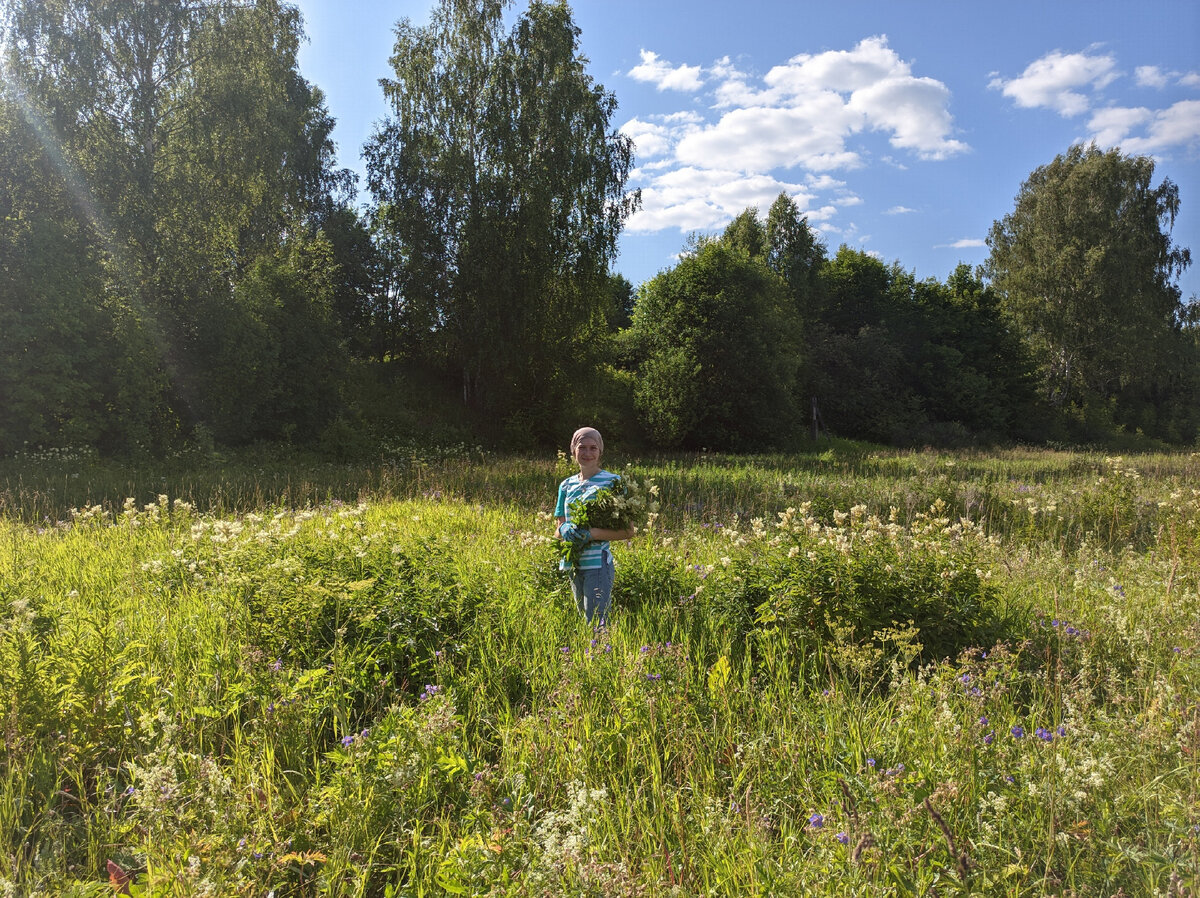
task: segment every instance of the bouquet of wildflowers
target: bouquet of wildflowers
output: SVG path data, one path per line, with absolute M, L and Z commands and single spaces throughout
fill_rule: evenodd
M 615 479 L 606 487 L 596 491 L 585 500 L 572 502 L 569 507 L 569 518 L 577 530 L 597 528 L 619 530 L 644 526 L 656 519 L 659 507 L 657 485 L 648 480 L 638 480 L 630 474 L 624 474 Z M 560 557 L 572 565 L 577 564 L 588 542 L 560 540 L 558 545 Z

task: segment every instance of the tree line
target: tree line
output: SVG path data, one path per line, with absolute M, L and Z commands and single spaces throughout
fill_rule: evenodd
M 1169 239 L 1180 196 L 1169 179 L 1155 186 L 1153 160 L 1076 146 L 1032 174 L 988 238 L 991 256 L 979 271 L 961 264 L 943 284 L 844 246 L 831 253 L 789 197 L 743 212 L 719 236 L 691 239 L 676 265 L 636 288 L 613 271 L 619 231 L 640 200 L 627 186 L 636 148 L 613 126 L 617 99 L 591 78 L 568 4 L 535 0 L 513 17 L 505 0 L 440 0 L 426 25 L 400 21 L 384 91 L 390 110 L 364 148 L 369 202 L 359 208 L 355 175 L 335 167 L 331 119 L 320 90 L 300 74 L 296 53 L 304 31 L 297 9 L 277 0 L 13 0 L 0 22 L 0 454 L 31 446 L 93 445 L 105 451 L 165 453 L 179 448 L 281 440 L 317 443 L 333 451 L 435 429 L 516 447 L 552 444 L 583 419 L 647 446 L 752 449 L 786 445 L 819 424 L 833 434 L 888 442 L 949 444 L 1102 440 L 1120 432 L 1191 444 L 1200 432 L 1200 315 L 1175 286 L 1191 255 Z

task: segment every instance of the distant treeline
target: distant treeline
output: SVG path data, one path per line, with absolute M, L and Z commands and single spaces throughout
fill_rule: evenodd
M 283 440 L 360 453 L 389 438 L 462 438 L 521 448 L 557 444 L 578 422 L 592 422 L 634 445 L 747 449 L 784 446 L 812 430 L 893 443 L 1102 442 L 1124 436 L 1191 445 L 1200 433 L 1200 310 L 1176 286 L 1191 256 L 1169 240 L 1180 197 L 1170 180 L 1154 185 L 1152 160 L 1076 146 L 1033 173 L 989 236 L 990 258 L 978 271 L 960 265 L 943 284 L 845 247 L 830 255 L 791 198 L 781 195 L 764 216 L 749 208 L 718 237 L 692 239 L 676 265 L 637 288 L 612 271 L 620 229 L 641 199 L 626 187 L 636 148 L 613 127 L 616 99 L 588 75 L 568 4 L 536 1 L 506 25 L 502 0 L 440 0 L 425 26 L 401 21 L 384 92 L 392 110 L 364 148 L 369 204 L 359 209 L 354 174 L 334 168 L 333 123 L 320 90 L 301 75 L 295 53 L 305 34 L 296 8 L 276 1 L 12 0 L 0 20 L 0 455 L 35 446 L 94 446 L 108 452 L 150 452 Z

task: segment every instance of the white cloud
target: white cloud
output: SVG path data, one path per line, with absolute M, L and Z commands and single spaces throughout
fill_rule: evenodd
M 1108 107 L 1095 112 L 1089 121 L 1089 128 L 1092 138 L 1097 144 L 1107 147 L 1120 145 L 1134 128 L 1138 128 L 1152 119 L 1154 114 L 1147 108 Z
M 986 246 L 986 241 L 982 239 L 972 238 L 967 238 L 958 240 L 948 245 L 952 248 L 960 249 L 965 248 L 977 248 Z
M 949 92 L 945 85 L 930 78 L 891 77 L 854 91 L 848 104 L 849 108 L 862 110 L 867 121 L 874 129 L 892 132 L 890 142 L 895 147 L 914 151 L 922 158 L 943 159 L 968 149 L 965 143 L 947 137 L 952 130 L 952 119 L 948 111 Z
M 838 180 L 827 174 L 817 175 L 809 174 L 806 178 L 806 185 L 813 190 L 822 190 L 826 191 L 846 187 L 846 182 Z
M 637 156 L 641 159 L 658 157 L 667 153 L 671 148 L 672 144 L 667 127 L 663 125 L 645 121 L 635 117 L 621 126 L 620 131 L 633 140 Z
M 890 208 L 883 213 L 886 215 L 898 215 L 916 212 L 917 210 L 902 205 L 898 205 Z
M 861 41 L 851 49 L 797 55 L 758 78 L 726 56 L 707 67 L 675 65 L 644 49 L 641 64 L 628 75 L 664 88 L 685 85 L 694 90 L 706 81 L 716 118 L 701 120 L 695 113 L 633 119 L 621 128 L 635 140 L 641 158 L 653 161 L 640 166 L 632 185 L 642 188 L 643 209 L 627 223 L 631 231 L 651 231 L 675 226 L 686 232 L 717 227 L 752 204 L 765 210 L 781 190 L 815 205 L 809 220 L 832 220 L 838 210 L 864 201 L 830 173 L 861 168 L 871 151 L 863 136 L 869 132 L 884 133 L 893 148 L 924 159 L 943 159 L 970 149 L 955 137 L 948 87 L 931 77 L 918 77 L 881 35 Z M 805 172 L 803 185 L 791 183 L 779 173 L 799 169 Z
M 663 115 L 650 116 L 645 120 L 635 117 L 621 126 L 620 131 L 634 140 L 637 155 L 643 167 L 648 164 L 642 161 L 672 154 L 675 146 L 682 137 L 694 130 L 703 120 L 697 113 L 687 111 Z
M 642 62 L 629 71 L 629 76 L 637 80 L 654 84 L 659 91 L 668 90 L 694 91 L 702 88 L 701 67 L 684 65 L 674 66 L 660 58 L 653 51 L 641 50 L 640 54 Z
M 1123 152 L 1135 154 L 1152 154 L 1161 153 L 1173 147 L 1200 147 L 1200 100 L 1179 101 L 1166 109 L 1155 111 L 1145 108 L 1111 107 L 1097 111 L 1089 121 L 1090 137 L 1098 144 L 1105 147 L 1120 147 Z
M 859 155 L 845 148 L 845 136 L 862 129 L 862 117 L 849 111 L 837 93 L 825 92 L 810 97 L 795 106 L 738 108 L 724 114 L 716 124 L 685 136 L 676 148 L 680 163 L 696 165 L 717 165 L 749 172 L 761 172 L 804 165 L 815 170 L 854 167 L 859 163 Z
M 1200 87 L 1200 73 L 1190 72 L 1180 77 L 1178 81 L 1179 85 L 1187 87 Z
M 759 92 L 750 87 L 748 82 L 751 76 L 735 67 L 728 56 L 716 61 L 709 71 L 710 78 L 718 82 L 715 92 L 715 107 L 720 108 L 727 108 L 731 106 L 739 106 L 752 105 L 758 101 Z
M 1118 142 L 1123 152 L 1134 154 L 1158 154 L 1175 147 L 1200 148 L 1200 100 L 1179 101 L 1164 110 L 1155 111 L 1146 121 L 1147 127 L 1144 135 L 1124 138 Z
M 747 76 L 723 58 L 710 72 L 723 78 L 715 90 L 718 108 L 734 107 L 712 125 L 682 138 L 676 152 L 683 164 L 733 166 L 745 171 L 765 171 L 802 166 L 817 171 L 860 166 L 861 152 L 846 145 L 849 138 L 867 129 L 890 133 L 892 146 L 912 151 L 922 158 L 941 159 L 967 150 L 966 144 L 950 137 L 953 127 L 947 87 L 934 79 L 913 77 L 910 67 L 888 45 L 885 37 L 863 40 L 853 50 L 792 57 L 787 64 L 772 68 L 763 79 L 767 89 L 757 90 L 748 85 Z
M 1140 66 L 1135 69 L 1135 80 L 1138 86 L 1160 89 L 1166 87 L 1171 76 L 1163 71 L 1157 66 Z
M 852 93 L 891 78 L 911 77 L 911 67 L 900 59 L 888 46 L 885 35 L 862 40 L 852 51 L 829 51 L 815 55 L 801 54 L 790 59 L 786 65 L 772 68 L 763 79 L 768 85 L 784 94 L 801 95 L 817 90 L 831 90 L 841 93 Z
M 687 166 L 657 175 L 642 185 L 642 207 L 626 224 L 630 232 L 650 232 L 673 227 L 683 232 L 713 229 L 724 225 L 749 206 L 755 206 L 764 212 L 781 192 L 788 193 L 801 209 L 815 198 L 800 185 L 782 181 L 766 174 L 746 175 L 733 170 L 699 168 Z
M 1108 55 L 1088 55 L 1084 53 L 1064 54 L 1055 50 L 1030 64 L 1019 77 L 1008 80 L 997 77 L 991 81 L 990 86 L 1001 91 L 1023 108 L 1049 107 L 1065 117 L 1082 114 L 1090 108 L 1090 100 L 1080 89 L 1102 90 L 1118 76 L 1115 59 Z

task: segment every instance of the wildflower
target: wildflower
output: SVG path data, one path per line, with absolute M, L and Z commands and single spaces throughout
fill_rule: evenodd
M 869 768 L 874 768 L 876 764 L 876 760 L 873 758 L 867 758 L 867 764 Z
M 271 666 L 271 669 L 275 672 L 279 672 L 282 667 L 282 663 L 280 659 L 276 659 Z
M 835 837 L 838 842 L 844 845 L 847 845 L 849 840 L 848 834 L 845 832 L 838 832 Z
M 1043 727 L 1038 727 L 1035 731 L 1035 735 L 1040 739 L 1047 742 L 1052 741 L 1055 735 L 1050 731 Z
M 983 738 L 984 745 L 991 745 L 994 739 L 993 731 L 989 731 Z
M 355 738 L 352 734 L 348 734 L 342 738 L 341 743 L 346 748 L 350 747 L 353 743 Z
M 1024 729 L 1019 725 L 1014 725 L 1011 729 L 1011 733 L 1014 738 L 1019 739 L 1024 737 L 1025 733 Z
M 1061 737 L 1065 737 L 1067 734 L 1067 730 L 1064 724 L 1057 727 L 1057 734 Z
M 824 826 L 824 818 L 822 814 L 818 813 L 814 813 L 809 818 L 809 823 L 812 828 L 819 829 Z

